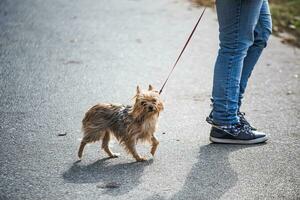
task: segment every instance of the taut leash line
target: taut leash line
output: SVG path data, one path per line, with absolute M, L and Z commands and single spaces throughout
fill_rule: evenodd
M 199 23 L 200 22 L 203 15 L 206 9 L 206 8 L 205 6 L 199 18 L 192 31 L 182 50 L 173 66 L 173 67 L 167 77 L 167 78 L 161 88 L 159 92 L 160 95 L 162 91 L 170 77 L 170 76 L 175 68 L 180 58 L 189 42 L 197 27 Z

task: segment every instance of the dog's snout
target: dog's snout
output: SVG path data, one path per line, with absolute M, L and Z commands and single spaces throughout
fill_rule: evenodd
M 154 109 L 155 108 L 151 105 L 149 105 L 148 109 L 149 111 L 153 111 Z

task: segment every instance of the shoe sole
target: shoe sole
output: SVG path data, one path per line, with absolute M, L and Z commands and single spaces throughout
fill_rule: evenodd
M 212 137 L 210 135 L 210 141 L 214 143 L 232 144 L 254 144 L 261 143 L 267 141 L 268 138 L 266 136 L 264 137 L 254 139 L 250 140 L 245 140 L 229 139 L 223 139 Z

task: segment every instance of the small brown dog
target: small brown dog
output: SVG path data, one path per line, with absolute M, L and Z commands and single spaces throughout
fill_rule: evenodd
M 158 92 L 150 84 L 147 91 L 142 91 L 137 85 L 137 92 L 134 98 L 135 102 L 133 106 L 129 106 L 109 104 L 98 104 L 89 109 L 82 121 L 83 124 L 82 129 L 84 134 L 78 153 L 78 157 L 81 158 L 85 144 L 102 140 L 102 147 L 109 157 L 119 157 L 111 151 L 108 145 L 112 134 L 125 148 L 137 161 L 145 161 L 146 159 L 138 154 L 136 150 L 136 145 L 138 141 L 148 141 L 152 146 L 150 153 L 154 155 L 159 143 L 154 134 L 157 125 L 157 121 L 160 113 L 163 109 L 163 103 Z

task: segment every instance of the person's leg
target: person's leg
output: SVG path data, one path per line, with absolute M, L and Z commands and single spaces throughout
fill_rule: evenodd
M 238 123 L 239 121 L 237 114 L 240 88 L 240 81 L 242 73 L 243 62 L 249 48 L 254 43 L 254 30 L 258 21 L 263 0 L 217 0 L 216 5 L 219 24 L 219 31 L 220 47 L 215 65 L 214 71 L 213 90 L 212 94 L 213 100 L 213 109 L 212 116 L 214 123 L 221 125 L 229 125 Z
M 243 66 L 241 79 L 240 83 L 239 100 L 239 108 L 241 105 L 242 100 L 247 84 L 248 80 L 251 74 L 253 69 L 259 58 L 264 48 L 266 47 L 268 39 L 272 31 L 272 27 L 271 14 L 269 8 L 268 2 L 267 0 L 263 0 L 263 3 L 261 8 L 260 13 L 259 19 L 254 31 L 254 42 L 252 46 L 248 49 L 247 56 L 245 57 Z

